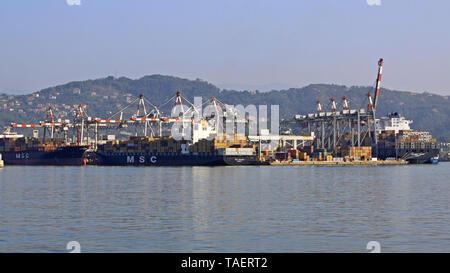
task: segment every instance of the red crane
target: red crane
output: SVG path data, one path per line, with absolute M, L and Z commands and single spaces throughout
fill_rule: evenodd
M 382 76 L 383 64 L 384 61 L 383 58 L 380 58 L 378 64 L 379 67 L 378 72 L 376 84 L 374 100 L 373 106 L 373 110 L 377 110 L 376 109 L 378 103 L 380 92 L 381 80 Z

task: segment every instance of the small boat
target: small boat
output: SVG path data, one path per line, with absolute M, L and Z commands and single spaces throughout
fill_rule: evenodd
M 433 164 L 438 164 L 440 161 L 439 155 L 437 156 L 433 156 L 435 157 L 430 158 L 430 163 Z

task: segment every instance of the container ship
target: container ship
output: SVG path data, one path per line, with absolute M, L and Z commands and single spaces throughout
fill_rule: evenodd
M 66 144 L 65 139 L 59 138 L 33 138 L 25 137 L 9 131 L 5 131 L 0 136 L 0 153 L 5 165 L 53 165 L 76 166 L 85 165 L 84 155 L 87 149 L 87 146 L 74 145 Z
M 425 131 L 412 130 L 409 125 L 414 121 L 405 119 L 404 117 L 397 113 L 393 113 L 384 118 L 377 119 L 376 123 L 378 138 L 378 158 L 385 160 L 391 158 L 400 158 L 405 160 L 412 164 L 420 164 L 431 163 L 435 164 L 439 162 L 439 154 L 440 150 L 435 139 L 429 132 Z
M 110 141 L 105 144 L 99 146 L 96 152 L 97 160 L 97 165 L 132 166 L 215 166 L 238 165 L 260 165 L 261 163 L 256 154 L 256 147 L 247 143 L 246 137 L 235 135 L 231 137 L 224 136 L 216 137 L 212 140 L 200 139 L 196 143 L 192 144 L 184 140 L 177 141 L 170 136 L 166 137 L 132 137 L 128 140 L 120 141 Z

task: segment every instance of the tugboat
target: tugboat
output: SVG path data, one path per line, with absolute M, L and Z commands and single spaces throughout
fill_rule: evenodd
M 434 157 L 433 156 L 430 160 L 430 163 L 433 164 L 438 164 L 440 161 L 439 155 Z

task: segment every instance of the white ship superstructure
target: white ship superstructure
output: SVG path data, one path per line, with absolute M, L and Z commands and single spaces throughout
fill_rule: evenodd
M 410 126 L 413 122 L 412 120 L 408 120 L 404 117 L 397 113 L 394 113 L 390 114 L 386 117 L 382 117 L 376 120 L 376 126 L 377 132 L 378 134 L 382 132 L 383 131 L 395 131 L 395 134 L 398 134 L 400 130 L 401 131 L 406 131 L 411 130 Z
M 8 127 L 8 129 L 0 134 L 0 139 L 5 138 L 21 138 L 25 136 L 21 134 L 17 134 L 16 132 L 11 132 Z

